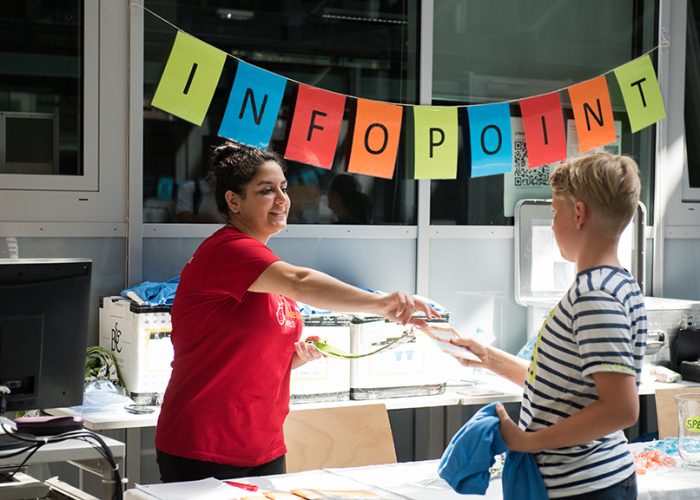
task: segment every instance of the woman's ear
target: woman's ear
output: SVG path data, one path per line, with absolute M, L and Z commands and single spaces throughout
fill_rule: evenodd
M 234 214 L 238 214 L 240 207 L 240 196 L 231 190 L 230 190 L 225 193 L 225 197 L 226 201 L 229 211 Z

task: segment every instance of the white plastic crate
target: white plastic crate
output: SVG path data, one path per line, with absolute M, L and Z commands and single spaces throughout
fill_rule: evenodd
M 307 363 L 291 372 L 290 390 L 292 402 L 312 402 L 348 400 L 350 391 L 350 361 L 346 359 L 341 359 L 328 356 Z M 350 352 L 350 328 L 351 316 L 340 314 L 329 314 L 325 315 L 303 315 L 304 326 L 302 340 L 310 336 L 317 336 L 323 341 L 345 352 Z
M 446 372 L 446 361 L 448 357 L 423 333 L 416 330 L 414 339 L 373 355 L 352 360 L 350 371 L 350 399 L 361 400 L 395 397 L 439 394 L 445 391 L 447 377 Z M 353 319 L 351 330 L 351 349 L 353 353 L 360 354 L 374 351 L 402 334 L 408 327 L 387 321 L 383 317 L 356 315 Z M 448 317 L 444 316 L 439 322 L 446 323 Z
M 172 331 L 170 312 L 170 306 L 162 305 L 155 306 L 139 305 L 132 301 L 119 296 L 103 297 L 100 302 L 99 319 L 99 345 L 112 353 L 116 360 L 121 378 L 132 398 L 139 404 L 160 404 L 170 377 L 173 349 L 170 337 Z

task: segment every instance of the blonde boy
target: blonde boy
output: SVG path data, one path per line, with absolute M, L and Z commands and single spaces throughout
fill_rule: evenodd
M 622 430 L 634 424 L 638 417 L 638 386 L 647 330 L 643 296 L 633 276 L 620 265 L 617 254 L 620 235 L 631 219 L 638 204 L 640 189 L 638 167 L 630 157 L 597 152 L 563 162 L 550 176 L 552 191 L 553 231 L 562 256 L 576 264 L 577 275 L 573 284 L 542 326 L 530 364 L 494 347 L 481 345 L 470 339 L 454 339 L 453 343 L 470 348 L 482 362 L 462 361 L 466 366 L 482 366 L 524 386 L 519 424 L 513 422 L 502 407 L 498 408 L 502 434 L 510 450 L 534 453 L 550 498 L 623 499 L 636 498 L 635 468 Z

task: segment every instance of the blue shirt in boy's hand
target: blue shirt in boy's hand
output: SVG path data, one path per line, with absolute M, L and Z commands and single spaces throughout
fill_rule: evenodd
M 492 403 L 479 410 L 453 437 L 443 455 L 438 470 L 439 475 L 457 492 L 463 494 L 485 494 L 488 487 L 490 478 L 489 469 L 495 461 L 495 455 L 508 451 L 500 432 L 500 421 L 496 411 L 496 403 Z M 502 478 L 504 499 L 547 499 L 547 492 L 533 456 L 527 453 L 507 452 Z

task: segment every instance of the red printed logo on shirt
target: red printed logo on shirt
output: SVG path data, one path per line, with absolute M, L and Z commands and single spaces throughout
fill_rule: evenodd
M 296 320 L 298 320 L 302 317 L 300 312 L 282 297 L 278 297 L 278 305 L 276 315 L 277 320 L 281 326 L 292 329 L 296 328 Z
M 284 300 L 283 302 L 282 298 L 278 299 L 278 306 L 276 314 L 277 319 L 280 325 L 284 325 L 286 321 L 285 306 Z

